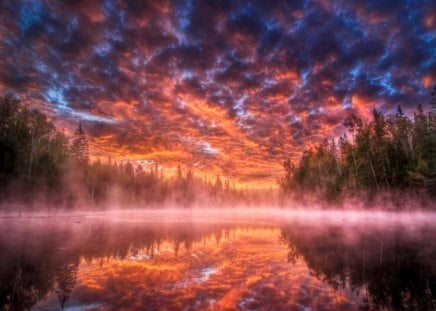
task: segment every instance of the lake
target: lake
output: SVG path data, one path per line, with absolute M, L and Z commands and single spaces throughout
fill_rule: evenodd
M 94 212 L 90 213 L 5 215 L 0 218 L 0 309 L 11 310 L 250 310 L 436 310 L 436 214 L 426 213 L 350 212 L 289 211 L 266 209 L 186 210 L 166 210 Z

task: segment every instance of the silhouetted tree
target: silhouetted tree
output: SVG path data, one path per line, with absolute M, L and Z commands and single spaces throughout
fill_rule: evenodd
M 64 308 L 65 304 L 72 292 L 76 284 L 77 277 L 78 263 L 65 263 L 60 266 L 56 272 L 55 281 L 55 291 L 62 309 Z
M 81 166 L 84 167 L 88 165 L 89 161 L 89 148 L 87 138 L 83 129 L 81 123 L 80 123 L 74 134 L 73 140 L 71 146 L 71 155 L 74 160 Z
M 365 197 L 374 198 L 374 193 L 408 189 L 421 190 L 430 194 L 436 192 L 436 123 L 432 112 L 424 113 L 423 107 L 419 105 L 412 120 L 405 115 L 400 105 L 394 115 L 386 117 L 374 108 L 372 121 L 365 122 L 353 113 L 345 119 L 344 124 L 353 139 L 349 140 L 345 134 L 339 138 L 338 147 L 334 141 L 325 141 L 313 149 L 305 150 L 296 166 L 288 160 L 284 162 L 284 175 L 279 181 L 284 193 L 290 194 L 296 199 L 304 200 L 307 194 L 312 197 L 337 201 L 345 195 L 355 194 L 359 195 L 369 191 L 373 194 Z

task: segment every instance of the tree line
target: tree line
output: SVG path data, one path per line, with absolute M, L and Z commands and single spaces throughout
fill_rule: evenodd
M 375 109 L 372 113 L 372 120 L 366 121 L 353 113 L 346 118 L 342 124 L 349 130 L 338 139 L 326 139 L 314 148 L 306 149 L 296 165 L 290 160 L 284 161 L 284 174 L 279 181 L 283 193 L 300 202 L 311 203 L 315 200 L 323 202 L 342 202 L 348 198 L 358 198 L 372 205 L 378 198 L 383 198 L 396 206 L 400 206 L 406 196 L 412 196 L 421 200 L 420 204 L 432 203 L 435 199 L 436 189 L 436 114 L 433 110 L 425 114 L 422 104 L 418 106 L 412 119 L 406 116 L 399 105 L 394 115 L 384 115 Z
M 79 125 L 73 137 L 69 138 L 55 127 L 45 115 L 37 110 L 26 108 L 14 95 L 8 94 L 0 97 L 0 170 L 0 202 L 14 202 L 23 203 L 29 206 L 37 204 L 49 204 L 54 207 L 99 206 L 111 205 L 126 206 L 155 206 L 172 205 L 185 207 L 195 205 L 215 205 L 252 204 L 262 202 L 263 195 L 259 192 L 236 188 L 230 184 L 230 180 L 223 180 L 218 174 L 213 182 L 195 175 L 190 169 L 184 172 L 179 164 L 175 177 L 163 177 L 162 169 L 157 164 L 148 169 L 141 165 L 126 161 L 118 162 L 108 157 L 107 161 L 90 161 L 88 141 L 83 126 Z

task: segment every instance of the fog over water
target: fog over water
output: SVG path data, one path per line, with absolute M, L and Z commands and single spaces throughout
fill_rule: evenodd
M 104 212 L 80 212 L 65 214 L 4 214 L 0 221 L 0 308 L 12 310 L 32 309 L 37 310 L 99 310 L 140 309 L 145 306 L 157 310 L 182 309 L 298 310 L 302 309 L 321 310 L 331 309 L 348 310 L 368 309 L 407 310 L 433 310 L 436 304 L 436 213 L 403 213 L 348 211 L 293 211 L 274 209 L 181 209 L 175 210 L 115 210 Z
M 302 0 L 284 1 L 134 1 L 0 0 L 0 311 L 43 310 L 169 310 L 304 310 L 436 310 L 436 0 L 383 1 L 377 0 L 355 1 Z
M 0 213 L 0 219 L 7 219 L 22 218 L 31 222 L 36 219 L 67 219 L 72 218 L 82 220 L 103 220 L 113 222 L 139 222 L 143 223 L 154 222 L 181 222 L 220 223 L 258 223 L 281 224 L 289 222 L 303 222 L 321 225 L 333 223 L 340 224 L 385 225 L 395 223 L 411 226 L 432 223 L 436 223 L 436 213 L 429 211 L 416 211 L 412 212 L 404 211 L 399 212 L 378 210 L 337 210 L 299 209 L 259 208 L 195 208 L 183 209 L 177 208 L 155 209 L 116 209 L 92 211 L 78 210 L 66 212 L 56 210 L 52 211 L 48 210 L 41 212 L 18 212 L 12 211 Z

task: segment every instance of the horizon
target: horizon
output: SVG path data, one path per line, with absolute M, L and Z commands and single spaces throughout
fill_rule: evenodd
M 413 0 L 253 0 L 0 0 L 0 310 L 435 310 L 436 293 L 436 0 Z
M 168 176 L 180 165 L 185 172 L 190 169 L 200 176 L 214 181 L 216 174 L 242 188 L 268 188 L 277 186 L 276 180 L 281 174 L 283 161 L 289 158 L 296 162 L 305 147 L 317 144 L 325 137 L 336 138 L 346 131 L 342 123 L 345 117 L 352 112 L 365 119 L 369 118 L 373 107 L 388 115 L 399 105 L 410 116 L 418 104 L 428 105 L 430 88 L 436 83 L 435 51 L 436 7 L 431 1 L 391 2 L 368 1 L 361 3 L 319 1 L 275 2 L 242 2 L 224 1 L 219 3 L 170 1 L 166 2 L 57 2 L 7 1 L 0 4 L 2 25 L 0 36 L 3 57 L 0 63 L 0 92 L 14 91 L 27 105 L 40 110 L 51 118 L 58 128 L 71 136 L 80 122 L 89 138 L 91 158 L 158 164 Z

